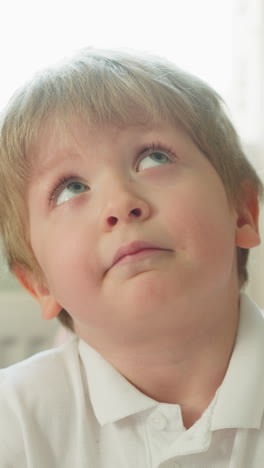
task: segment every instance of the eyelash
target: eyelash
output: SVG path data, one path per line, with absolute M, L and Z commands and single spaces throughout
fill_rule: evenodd
M 157 142 L 156 143 L 152 143 L 152 144 L 142 148 L 140 152 L 140 154 L 144 153 L 144 156 L 148 156 L 148 155 L 156 150 L 167 153 L 173 161 L 176 157 L 172 150 L 169 147 Z
M 56 194 L 64 188 L 72 181 L 73 182 L 83 182 L 82 178 L 77 176 L 71 175 L 67 176 L 63 176 L 58 179 L 51 190 L 49 191 L 48 196 L 48 201 L 50 205 L 56 197 Z M 157 142 L 142 148 L 139 153 L 145 157 L 156 151 L 160 151 L 166 153 L 171 159 L 175 161 L 176 157 L 172 150 L 168 147 L 164 145 Z

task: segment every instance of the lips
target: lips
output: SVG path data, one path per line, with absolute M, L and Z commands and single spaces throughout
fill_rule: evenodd
M 120 247 L 116 252 L 109 268 L 110 269 L 124 257 L 128 255 L 132 255 L 144 250 L 150 249 L 161 250 L 169 250 L 167 249 L 163 249 L 151 243 L 143 241 L 135 241 L 128 244 Z

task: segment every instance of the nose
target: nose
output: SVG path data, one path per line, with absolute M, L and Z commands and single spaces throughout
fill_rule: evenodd
M 116 188 L 113 193 L 108 198 L 102 213 L 102 222 L 103 228 L 106 232 L 110 230 L 117 224 L 129 224 L 135 222 L 141 222 L 147 219 L 150 215 L 150 208 L 149 204 L 145 199 L 145 197 L 137 195 L 131 191 L 123 188 Z

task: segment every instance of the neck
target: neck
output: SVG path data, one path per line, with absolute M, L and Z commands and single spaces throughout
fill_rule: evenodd
M 186 428 L 191 426 L 198 420 L 213 398 L 226 373 L 236 337 L 239 313 L 238 294 L 230 298 L 223 298 L 195 306 L 195 310 L 184 311 L 181 317 L 191 317 L 191 321 L 187 319 L 186 323 L 169 330 L 162 335 L 151 340 L 139 342 L 131 348 L 125 345 L 117 349 L 116 342 L 113 349 L 102 349 L 88 341 L 100 353 L 139 390 L 156 401 L 173 404 L 177 404 L 181 406 L 183 422 Z M 197 318 L 193 322 L 193 317 Z

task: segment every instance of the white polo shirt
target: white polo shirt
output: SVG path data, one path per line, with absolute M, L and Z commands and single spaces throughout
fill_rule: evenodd
M 21 363 L 0 371 L 0 468 L 7 468 L 201 468 L 261 468 L 264 464 L 264 320 L 258 308 L 246 295 L 242 293 L 240 320 L 237 338 L 232 357 L 224 380 L 210 405 L 199 420 L 188 431 L 183 427 L 180 407 L 176 404 L 159 403 L 140 392 L 94 350 L 84 342 L 75 338 L 61 347 L 37 355 Z

